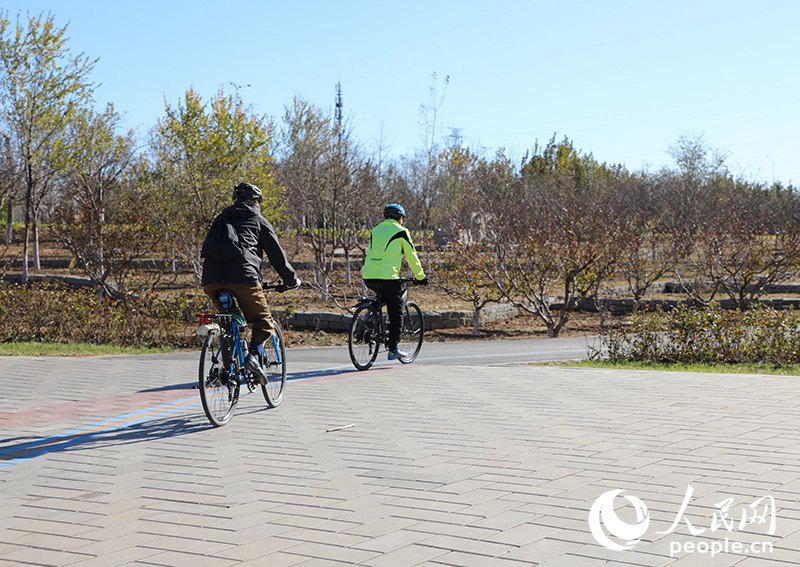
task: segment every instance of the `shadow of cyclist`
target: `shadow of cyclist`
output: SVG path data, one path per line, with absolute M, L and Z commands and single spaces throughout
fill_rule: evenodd
M 137 422 L 112 429 L 102 429 L 79 432 L 60 436 L 38 437 L 28 436 L 25 442 L 9 444 L 3 442 L 0 446 L 0 468 L 13 462 L 30 459 L 50 453 L 87 450 L 102 447 L 120 446 L 188 435 L 209 429 L 207 422 L 199 416 L 164 417 Z

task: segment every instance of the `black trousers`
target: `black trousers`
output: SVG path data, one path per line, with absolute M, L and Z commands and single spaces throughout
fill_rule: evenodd
M 396 280 L 367 279 L 364 282 L 367 287 L 375 292 L 382 301 L 386 304 L 389 317 L 388 340 L 387 347 L 391 350 L 396 350 L 398 342 L 400 337 L 403 317 L 402 300 L 402 291 L 400 282 Z

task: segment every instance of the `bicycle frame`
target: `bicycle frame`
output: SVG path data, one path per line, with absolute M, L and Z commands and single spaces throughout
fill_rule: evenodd
M 229 377 L 234 375 L 234 360 L 238 362 L 239 374 L 238 379 L 239 383 L 246 383 L 245 361 L 247 354 L 240 332 L 245 328 L 246 324 L 239 313 L 219 313 L 212 316 L 206 316 L 204 323 L 197 331 L 198 335 L 203 336 L 215 328 L 219 331 L 224 340 L 230 337 L 232 345 L 231 350 L 231 360 L 227 369 Z M 276 335 L 271 336 L 272 351 L 274 358 L 271 362 L 278 365 L 283 363 L 281 352 Z M 219 348 L 212 358 L 215 364 L 219 364 L 221 352 L 226 343 L 223 339 Z M 282 284 L 274 285 L 263 284 L 264 289 L 281 291 L 287 289 Z M 263 363 L 264 354 L 260 354 L 259 357 Z
M 358 302 L 349 310 L 354 311 L 365 306 L 370 306 L 376 311 L 381 311 L 386 304 L 386 302 L 376 292 L 376 295 L 363 297 L 359 297 Z M 414 280 L 409 278 L 400 278 L 402 294 L 401 295 L 403 306 L 408 302 L 408 289 L 410 285 Z
M 235 297 L 230 290 L 221 290 L 217 297 L 225 312 L 213 315 L 201 314 L 200 325 L 197 330 L 198 336 L 204 336 L 199 368 L 199 389 L 204 412 L 214 426 L 223 426 L 232 418 L 243 386 L 252 393 L 259 385 L 269 408 L 275 408 L 281 403 L 287 378 L 283 338 L 280 326 L 276 325 L 271 342 L 271 346 L 258 350 L 258 362 L 248 359 L 256 353 L 249 351 L 245 336 L 247 321 L 237 305 Z M 284 285 L 273 286 L 263 285 L 264 289 L 286 290 Z M 229 294 L 222 300 L 222 291 Z
M 377 292 L 375 296 L 360 297 L 358 303 L 350 309 L 355 311 L 362 307 L 369 307 L 376 317 L 378 321 L 379 339 L 379 344 L 385 348 L 388 340 L 388 314 L 384 309 L 386 303 Z M 401 296 L 403 309 L 408 304 L 408 288 L 414 282 L 414 278 L 400 278 L 401 288 L 402 293 Z
M 223 314 L 218 314 L 213 318 L 220 323 L 219 325 L 221 334 L 223 339 L 218 350 L 213 356 L 214 363 L 219 363 L 221 358 L 223 363 L 222 352 L 226 345 L 226 340 L 230 338 L 231 342 L 231 357 L 227 369 L 229 378 L 235 375 L 238 383 L 244 383 L 246 374 L 244 365 L 246 354 L 244 350 L 240 332 L 241 328 L 240 324 L 233 315 Z M 239 370 L 235 372 L 237 366 Z
M 280 365 L 283 361 L 281 357 L 281 354 L 277 338 L 275 334 L 271 335 L 271 340 L 273 348 L 273 352 L 276 358 L 275 363 Z

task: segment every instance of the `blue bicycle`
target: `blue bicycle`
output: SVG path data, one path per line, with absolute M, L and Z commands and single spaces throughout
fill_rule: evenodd
M 264 383 L 244 366 L 248 348 L 243 337 L 247 322 L 235 302 L 233 294 L 227 290 L 221 290 L 218 296 L 222 305 L 230 305 L 224 314 L 205 315 L 198 333 L 205 336 L 199 364 L 199 388 L 202 405 L 206 416 L 213 425 L 219 427 L 229 422 L 235 411 L 243 385 L 252 393 L 260 384 L 265 400 L 270 408 L 276 408 L 282 401 L 286 382 L 286 370 L 285 347 L 282 332 L 277 323 L 271 340 L 264 344 L 263 354 L 259 355 L 259 362 L 267 377 Z M 282 284 L 271 285 L 263 284 L 264 290 L 286 291 L 286 286 Z

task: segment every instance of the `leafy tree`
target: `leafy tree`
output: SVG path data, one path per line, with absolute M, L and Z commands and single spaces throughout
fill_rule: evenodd
M 27 279 L 29 273 L 30 241 L 33 236 L 34 268 L 39 269 L 38 246 L 38 230 L 41 207 L 49 193 L 55 186 L 55 181 L 69 163 L 65 159 L 65 147 L 69 144 L 64 136 L 68 125 L 79 108 L 89 106 L 94 88 L 88 78 L 96 62 L 83 54 L 71 56 L 67 47 L 66 27 L 56 27 L 53 15 L 30 17 L 23 23 L 18 20 L 14 28 L 5 13 L 0 12 L 0 119 L 11 146 L 16 164 L 13 169 L 19 173 L 19 189 L 24 209 L 23 279 Z
M 728 174 L 725 162 L 728 156 L 711 147 L 705 142 L 703 134 L 694 132 L 686 132 L 681 134 L 674 144 L 670 145 L 668 152 L 675 162 L 681 175 L 689 186 L 696 189 L 704 184 L 710 179 Z
M 15 160 L 10 136 L 0 132 L 0 209 L 5 208 L 6 223 L 5 246 L 12 244 L 13 232 L 13 217 L 14 205 L 16 198 L 16 190 L 18 186 L 18 181 L 17 160 Z
M 122 135 L 117 134 L 120 119 L 113 106 L 109 104 L 101 114 L 87 109 L 79 113 L 70 125 L 68 134 L 71 141 L 70 167 L 62 179 L 53 217 L 57 237 L 64 243 L 92 280 L 101 285 L 112 295 L 118 292 L 107 284 L 112 275 L 119 279 L 119 275 L 128 271 L 128 263 L 134 259 L 126 252 L 120 258 L 118 253 L 125 250 L 124 240 L 128 238 L 130 227 L 108 222 L 109 217 L 120 220 L 125 215 L 121 211 L 109 210 L 110 206 L 129 206 L 139 208 L 133 203 L 126 203 L 120 195 L 134 157 L 135 140 L 132 132 Z
M 163 205 L 159 221 L 165 228 L 169 244 L 174 247 L 174 254 L 191 264 L 198 279 L 201 275 L 200 248 L 207 229 L 216 214 L 230 203 L 232 189 L 240 180 L 257 184 L 264 194 L 261 211 L 273 223 L 283 217 L 282 193 L 275 180 L 273 151 L 274 127 L 268 116 L 255 114 L 251 107 L 246 106 L 238 94 L 226 95 L 221 88 L 207 105 L 194 89 L 189 89 L 175 108 L 165 101 L 165 116 L 160 119 L 152 135 L 151 150 L 154 171 L 152 189 L 158 191 Z

